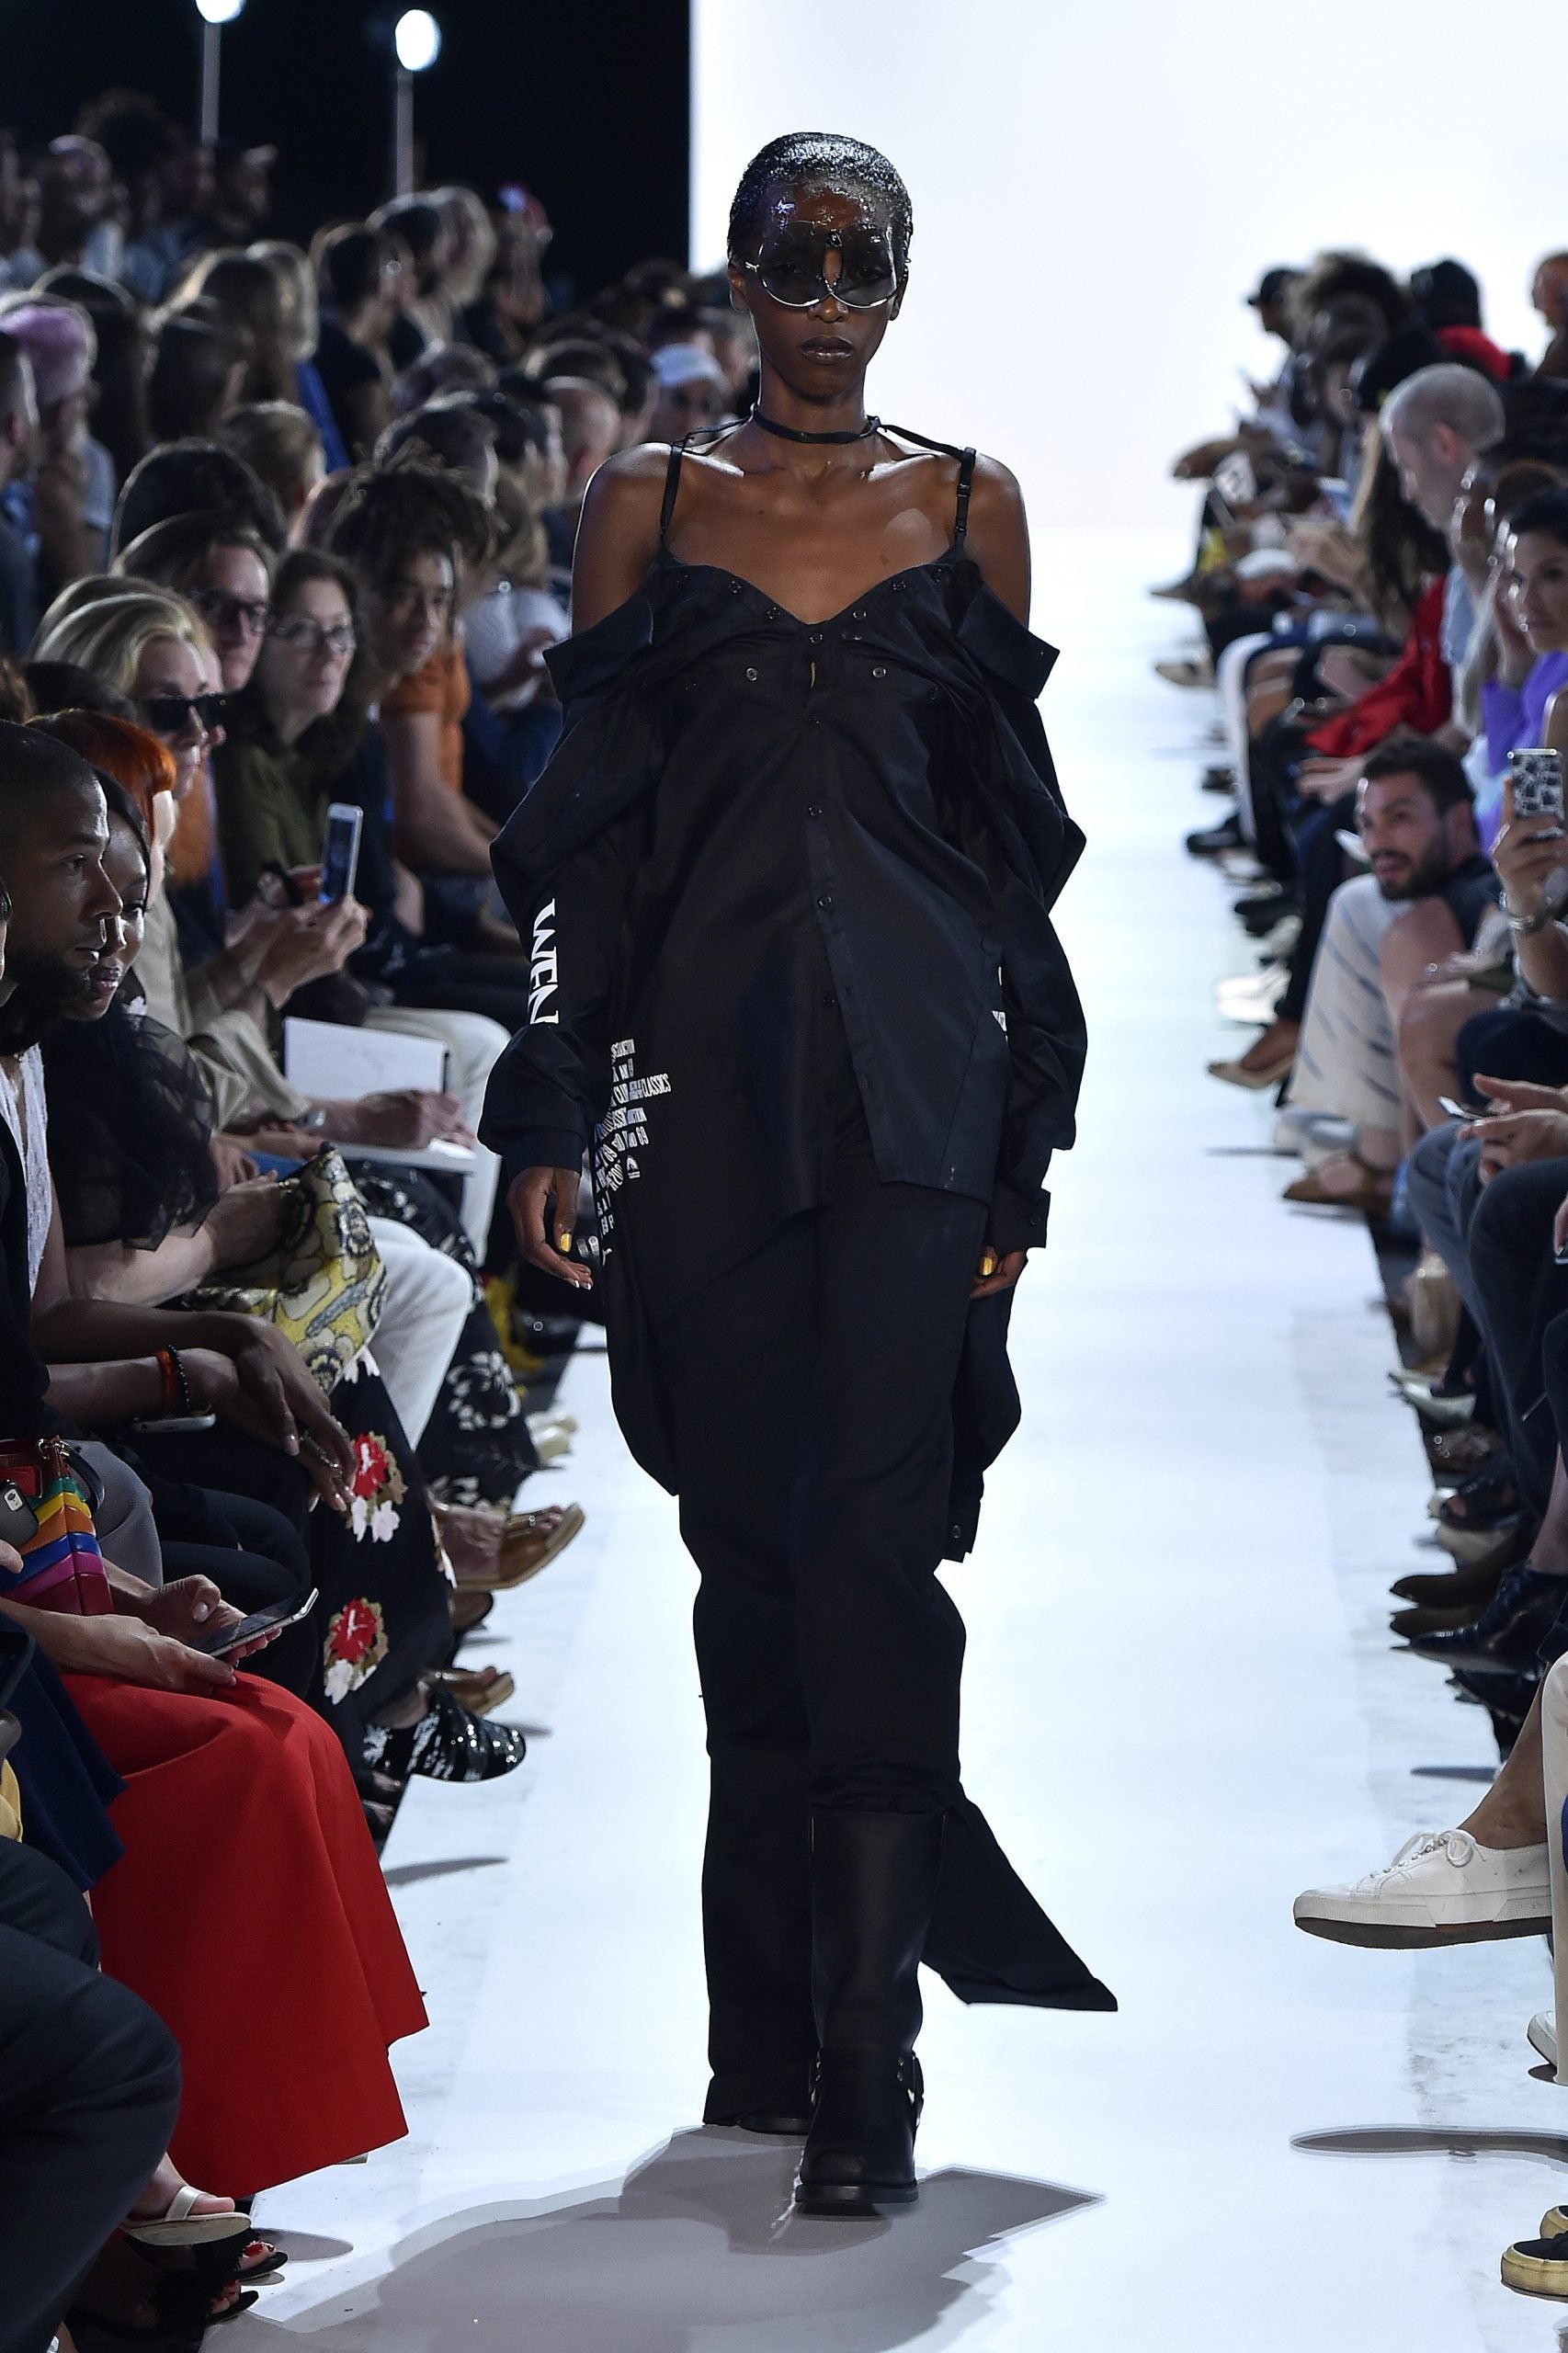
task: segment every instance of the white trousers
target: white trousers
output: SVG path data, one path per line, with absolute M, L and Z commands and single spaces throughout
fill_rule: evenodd
M 1399 1130 L 1402 1095 L 1394 1031 L 1381 982 L 1381 953 L 1388 933 L 1406 910 L 1404 904 L 1385 900 L 1373 876 L 1360 875 L 1335 891 L 1313 967 L 1289 1099 L 1293 1107 L 1335 1116 L 1360 1127 Z
M 1244 839 L 1256 843 L 1256 834 L 1251 790 L 1246 700 L 1247 673 L 1253 658 L 1276 643 L 1272 635 L 1266 632 L 1235 640 L 1221 652 L 1216 666 L 1216 681 L 1231 764 L 1237 784 L 1239 822 Z
M 366 1017 L 369 1026 L 440 1040 L 449 1050 L 449 1091 L 458 1098 L 465 1123 L 477 1131 L 490 1073 L 508 1042 L 507 1032 L 486 1016 L 443 1008 L 423 1008 L 396 1006 L 372 1007 Z M 474 1169 L 463 1181 L 461 1215 L 464 1228 L 479 1257 L 483 1258 L 501 1168 L 497 1156 L 482 1146 L 476 1146 Z
M 411 1444 L 417 1445 L 426 1429 L 461 1331 L 473 1304 L 472 1281 L 467 1270 L 398 1222 L 373 1216 L 369 1222 L 389 1277 L 384 1309 L 371 1340 L 375 1360 Z

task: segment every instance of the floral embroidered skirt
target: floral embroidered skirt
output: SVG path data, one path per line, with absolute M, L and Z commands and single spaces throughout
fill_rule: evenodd
M 309 1551 L 312 1577 L 319 1590 L 320 1669 L 303 1696 L 332 1722 L 354 1768 L 360 1766 L 365 1726 L 408 1692 L 422 1671 L 446 1663 L 452 1652 L 449 1583 L 437 1554 L 427 1489 L 388 1392 L 370 1359 L 361 1355 L 334 1386 L 331 1407 L 355 1444 L 352 1511 L 346 1518 L 323 1505 L 308 1509 L 310 1487 L 296 1461 L 257 1440 L 229 1429 L 187 1436 L 138 1436 L 137 1449 L 164 1475 L 264 1499 L 295 1520 Z
M 420 1445 L 420 1458 L 433 1499 L 447 1505 L 511 1509 L 520 1483 L 539 1465 L 527 1426 L 523 1403 L 484 1302 L 477 1263 L 457 1212 L 435 1186 L 416 1173 L 362 1162 L 352 1162 L 356 1186 L 372 1214 L 402 1222 L 466 1268 L 473 1281 L 474 1302 Z

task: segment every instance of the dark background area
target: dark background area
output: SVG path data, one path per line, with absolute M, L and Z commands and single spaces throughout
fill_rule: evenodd
M 688 174 L 688 11 L 686 0 L 599 0 L 593 7 L 535 4 L 535 0 L 431 0 L 444 36 L 440 60 L 416 82 L 415 125 L 426 184 L 462 179 L 489 198 L 503 182 L 519 182 L 540 197 L 557 230 L 549 267 L 588 291 L 647 255 L 687 256 Z M 398 10 L 371 0 L 247 0 L 243 17 L 222 31 L 222 131 L 278 146 L 276 234 L 307 233 L 324 218 L 358 216 L 390 194 L 392 26 Z M 147 89 L 173 117 L 195 128 L 199 98 L 200 20 L 188 0 L 0 0 L 0 120 L 40 141 L 70 129 L 83 102 L 110 85 Z

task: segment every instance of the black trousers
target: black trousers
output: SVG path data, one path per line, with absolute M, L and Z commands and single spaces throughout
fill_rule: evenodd
M 1502 1172 L 1478 1191 L 1467 1237 L 1471 1272 L 1484 1317 L 1483 1327 L 1500 1388 L 1506 1395 L 1511 1460 L 1522 1492 L 1538 1516 L 1545 1510 L 1560 1438 L 1552 1400 L 1554 1355 L 1546 1347 L 1550 1330 L 1568 1311 L 1568 1269 L 1556 1267 L 1551 1252 L 1553 1214 L 1568 1191 L 1568 1160 L 1528 1163 Z
M 816 2044 L 811 1997 L 810 1810 L 814 1805 L 946 1813 L 958 1802 L 962 1620 L 936 1573 L 942 1554 L 952 1455 L 951 1399 L 987 1211 L 978 1200 L 879 1180 L 858 1105 L 840 1093 L 831 1204 L 786 1222 L 753 1257 L 708 1284 L 661 1329 L 658 1347 L 675 1435 L 682 1534 L 701 1575 L 693 1618 L 710 1755 L 710 1809 L 702 1893 L 710 2014 L 711 2119 L 756 2109 L 801 2109 Z
M 1104 2010 L 1117 2006 L 1047 1919 L 960 1785 L 959 1729 L 963 1621 L 937 1573 L 946 1540 L 952 1455 L 952 1397 L 987 1211 L 981 1201 L 878 1178 L 846 1051 L 831 1057 L 824 1097 L 832 1133 L 830 1202 L 784 1224 L 751 1259 L 710 1281 L 659 1329 L 655 1356 L 671 1410 L 683 1536 L 701 1575 L 693 1621 L 710 1757 L 710 1803 L 703 1876 L 704 1938 L 710 2000 L 710 2122 L 750 2110 L 801 2111 L 817 2044 L 812 2000 L 811 1811 L 834 1806 L 944 1814 L 943 1873 L 925 1959 L 963 2000 Z
M 42 2353 L 97 2253 L 129 2211 L 166 2148 L 179 2105 L 178 2053 L 167 2029 L 134 1995 L 96 1971 L 97 1941 L 86 1905 L 62 1872 L 44 1857 L 11 1842 L 0 1842 L 0 2353 Z
M 1478 1013 L 1463 1025 L 1456 1042 L 1462 1101 L 1481 1100 L 1474 1086 L 1477 1075 L 1517 1079 L 1555 1087 L 1568 1083 L 1568 1033 L 1531 1010 L 1500 1006 Z

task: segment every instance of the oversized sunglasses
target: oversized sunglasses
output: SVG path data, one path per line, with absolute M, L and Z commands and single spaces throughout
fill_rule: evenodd
M 193 713 L 208 734 L 226 724 L 230 699 L 225 694 L 213 692 L 195 696 L 159 694 L 141 698 L 141 707 L 153 732 L 161 735 L 174 736 L 183 731 Z
M 872 309 L 891 303 L 898 291 L 898 272 L 890 241 L 884 233 L 869 229 L 831 231 L 792 222 L 771 232 L 762 244 L 756 260 L 744 265 L 772 301 L 791 309 L 811 309 L 830 295 L 850 309 Z M 825 259 L 832 251 L 839 255 L 838 275 L 828 278 Z

